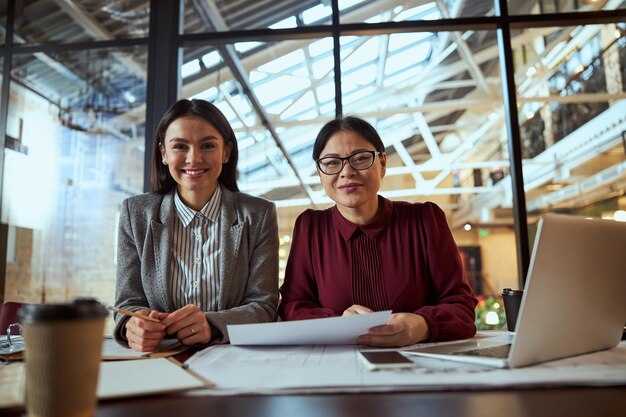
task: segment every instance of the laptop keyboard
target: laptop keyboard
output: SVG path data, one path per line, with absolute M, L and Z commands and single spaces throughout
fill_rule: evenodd
M 509 357 L 510 344 L 505 345 L 501 345 L 487 348 L 476 349 L 456 352 L 451 353 L 454 355 L 469 356 L 473 356 L 488 357 L 505 359 Z

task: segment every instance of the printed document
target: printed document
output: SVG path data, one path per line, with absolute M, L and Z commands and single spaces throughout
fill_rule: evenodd
M 413 369 L 370 371 L 359 357 L 360 350 L 377 350 L 360 346 L 337 345 L 333 346 L 312 345 L 308 346 L 241 346 L 221 345 L 209 347 L 193 355 L 186 363 L 190 370 L 214 383 L 214 389 L 199 391 L 206 395 L 217 395 L 251 393 L 271 394 L 288 392 L 292 393 L 390 391 L 399 389 L 424 390 L 459 388 L 482 389 L 528 386 L 607 386 L 626 384 L 626 341 L 613 349 L 517 369 L 498 369 L 414 356 L 409 358 L 417 364 Z M 434 344 L 419 344 L 424 347 Z
M 232 325 L 227 326 L 231 345 L 336 345 L 357 344 L 358 336 L 366 334 L 369 328 L 386 324 L 391 315 L 391 310 L 351 316 L 267 323 Z

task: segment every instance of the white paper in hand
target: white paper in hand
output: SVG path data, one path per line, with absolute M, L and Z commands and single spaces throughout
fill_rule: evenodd
M 227 325 L 231 345 L 322 345 L 357 344 L 358 336 L 366 334 L 369 328 L 386 324 L 391 315 L 391 310 L 351 316 L 266 323 L 233 325 Z

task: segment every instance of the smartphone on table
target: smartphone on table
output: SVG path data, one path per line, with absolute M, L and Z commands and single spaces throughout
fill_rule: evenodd
M 371 370 L 390 369 L 407 369 L 415 367 L 415 363 L 397 351 L 361 351 L 360 355 L 366 367 Z

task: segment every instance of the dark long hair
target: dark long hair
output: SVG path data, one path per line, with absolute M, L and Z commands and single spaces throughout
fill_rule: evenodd
M 338 132 L 343 131 L 350 131 L 358 134 L 374 146 L 376 150 L 381 153 L 385 151 L 385 146 L 379 135 L 374 127 L 366 121 L 360 118 L 353 116 L 346 116 L 337 118 L 325 124 L 317 135 L 313 148 L 313 161 L 319 159 L 321 153 L 329 139 Z
M 176 183 L 172 177 L 167 166 L 162 163 L 161 147 L 164 142 L 166 132 L 171 123 L 182 117 L 194 116 L 199 117 L 212 125 L 223 137 L 225 149 L 231 143 L 231 148 L 228 162 L 223 165 L 218 181 L 228 189 L 235 192 L 239 191 L 236 181 L 237 175 L 238 147 L 234 132 L 228 121 L 221 111 L 214 105 L 204 100 L 196 99 L 181 99 L 169 108 L 160 121 L 156 131 L 152 152 L 151 187 L 153 192 L 164 194 L 175 188 Z

